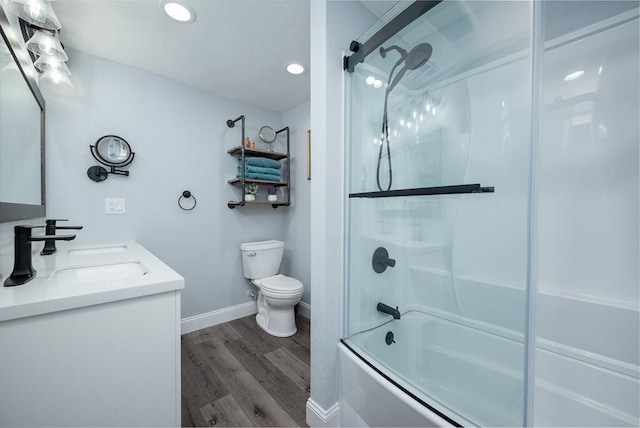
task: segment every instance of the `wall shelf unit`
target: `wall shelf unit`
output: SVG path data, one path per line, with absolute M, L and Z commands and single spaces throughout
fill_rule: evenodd
M 277 181 L 249 178 L 246 177 L 246 166 L 241 168 L 241 172 L 238 177 L 227 180 L 229 184 L 239 187 L 241 192 L 241 199 L 237 201 L 230 201 L 226 204 L 231 210 L 237 206 L 254 205 L 270 205 L 274 208 L 291 205 L 290 182 L 290 133 L 289 126 L 276 131 L 276 137 L 280 134 L 286 134 L 286 153 L 246 148 L 244 145 L 245 137 L 245 117 L 242 115 L 236 119 L 227 121 L 227 126 L 233 128 L 239 120 L 241 123 L 241 136 L 240 145 L 227 150 L 227 153 L 238 159 L 240 165 L 245 165 L 245 158 L 262 158 L 280 161 L 286 161 L 286 165 L 282 165 L 281 169 L 282 173 L 281 177 L 281 181 Z M 245 184 L 266 185 L 270 187 L 281 187 L 287 198 L 283 201 L 280 200 L 273 202 L 265 200 L 246 201 Z

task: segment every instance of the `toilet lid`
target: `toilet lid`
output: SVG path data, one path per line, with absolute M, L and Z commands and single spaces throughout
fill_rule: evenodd
M 276 293 L 293 293 L 301 291 L 303 288 L 303 284 L 297 279 L 278 274 L 274 276 L 266 278 L 261 279 L 259 285 L 262 290 L 268 291 Z

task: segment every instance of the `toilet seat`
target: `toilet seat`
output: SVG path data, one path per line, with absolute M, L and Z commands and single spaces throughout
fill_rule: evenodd
M 260 288 L 261 292 L 271 295 L 275 297 L 282 296 L 282 297 L 294 295 L 302 293 L 304 288 L 302 282 L 296 279 L 279 274 L 274 276 L 253 280 L 254 284 Z

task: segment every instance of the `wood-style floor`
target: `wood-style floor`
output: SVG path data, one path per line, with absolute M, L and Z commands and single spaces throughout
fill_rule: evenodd
M 278 338 L 267 334 L 258 327 L 254 315 L 187 334 L 182 336 L 182 427 L 203 426 L 276 426 L 280 427 L 305 426 L 305 407 L 310 388 L 310 350 L 309 319 L 298 316 L 296 322 L 299 331 L 290 338 Z

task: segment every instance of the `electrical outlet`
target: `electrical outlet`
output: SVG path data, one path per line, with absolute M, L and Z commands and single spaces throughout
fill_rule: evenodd
M 116 215 L 125 214 L 125 198 L 105 198 L 105 214 L 110 215 Z

